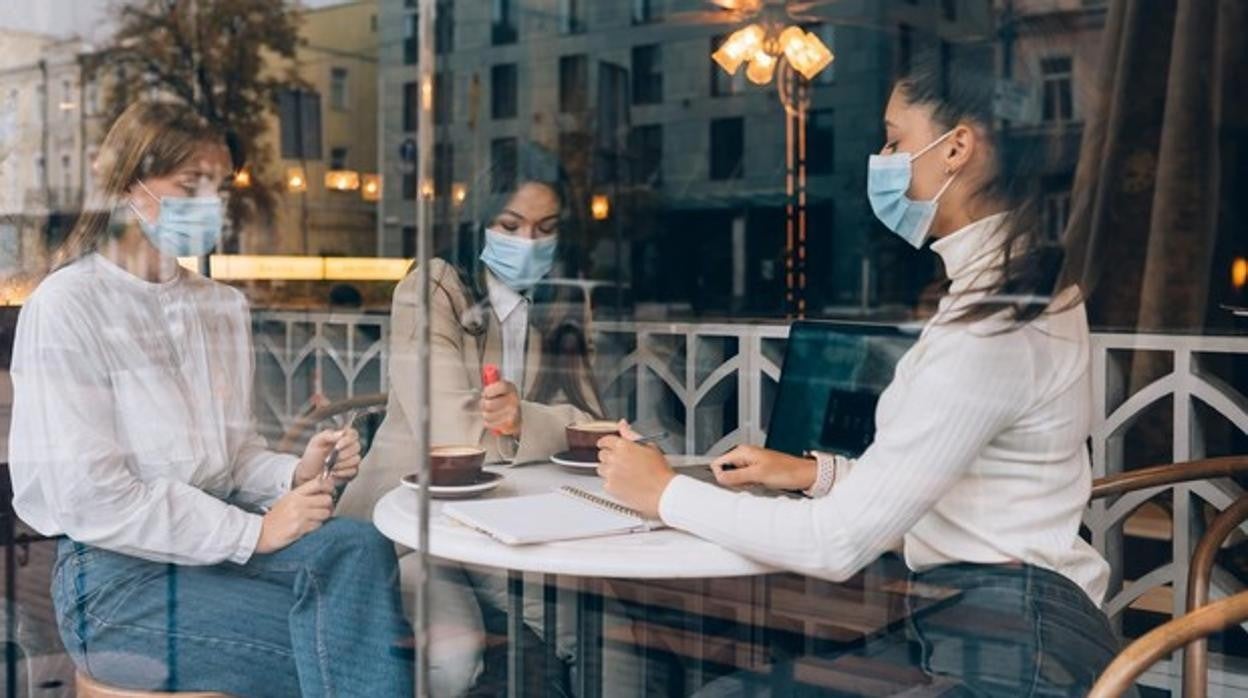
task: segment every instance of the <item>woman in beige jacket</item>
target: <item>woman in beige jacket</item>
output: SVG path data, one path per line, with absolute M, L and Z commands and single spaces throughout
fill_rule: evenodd
M 481 226 L 466 226 L 481 233 L 464 261 L 456 265 L 452 251 L 432 260 L 429 264 L 431 405 L 418 404 L 414 386 L 419 367 L 416 333 L 418 277 L 412 272 L 397 286 L 392 305 L 387 414 L 374 439 L 358 479 L 344 493 L 338 512 L 368 519 L 377 500 L 416 467 L 416 416 L 428 411 L 433 445 L 474 444 L 487 449 L 487 461 L 515 465 L 544 461 L 566 447 L 565 426 L 602 416 L 601 401 L 591 374 L 588 302 L 562 297 L 558 286 L 539 283 L 552 272 L 559 247 L 559 227 L 565 216 L 565 199 L 558 169 L 549 156 L 531 148 L 526 151 L 512 192 L 462 207 L 488 211 Z M 434 575 L 431 659 L 435 694 L 457 695 L 466 691 L 481 673 L 485 618 L 494 610 L 505 608 L 506 580 L 502 572 L 440 567 Z M 562 602 L 557 645 L 564 659 L 572 660 L 570 613 Z M 526 619 L 540 636 L 542 606 L 537 597 L 526 602 Z M 501 381 L 483 387 L 482 371 L 489 363 L 501 369 Z M 405 583 L 416 578 L 414 555 L 400 561 Z M 475 190 L 495 189 L 501 168 L 491 168 L 491 183 L 482 178 Z

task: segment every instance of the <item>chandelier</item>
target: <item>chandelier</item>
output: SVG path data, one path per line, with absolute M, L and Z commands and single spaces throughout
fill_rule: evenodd
M 746 65 L 745 74 L 750 81 L 758 85 L 766 85 L 772 80 L 778 65 L 782 60 L 808 80 L 812 79 L 835 59 L 831 51 L 816 35 L 799 26 L 774 24 L 763 25 L 755 22 L 732 33 L 710 57 L 729 75 L 735 75 L 742 65 Z

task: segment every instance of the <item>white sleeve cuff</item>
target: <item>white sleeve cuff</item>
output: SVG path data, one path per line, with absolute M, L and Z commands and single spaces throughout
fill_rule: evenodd
M 236 549 L 228 558 L 231 562 L 241 565 L 246 564 L 253 555 L 261 533 L 262 525 L 262 516 L 248 513 L 246 517 L 246 523 Z

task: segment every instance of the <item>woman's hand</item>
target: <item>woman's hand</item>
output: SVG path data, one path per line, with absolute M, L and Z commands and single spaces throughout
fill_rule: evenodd
M 620 424 L 620 430 L 624 437 L 612 436 L 603 437 L 598 442 L 600 464 L 597 472 L 605 481 L 604 485 L 606 492 L 643 515 L 652 518 L 658 518 L 660 500 L 667 486 L 675 476 L 664 455 L 656 447 L 632 443 L 639 437 L 623 419 Z
M 343 485 L 357 476 L 361 460 L 361 446 L 358 431 L 349 428 L 342 430 L 325 430 L 314 435 L 308 444 L 295 470 L 292 485 L 296 488 L 313 479 L 321 479 L 324 472 L 325 462 L 335 448 L 338 450 L 338 456 L 331 472 L 334 485 Z
M 748 445 L 738 447 L 714 460 L 711 467 L 718 482 L 722 485 L 733 487 L 742 487 L 756 484 L 775 490 L 806 490 L 814 485 L 817 475 L 817 462 L 811 459 L 795 457 L 788 454 Z
M 521 413 L 519 392 L 513 383 L 501 380 L 482 388 L 481 411 L 485 426 L 498 434 L 519 437 L 521 430 Z
M 330 479 L 314 477 L 278 499 L 276 503 L 263 517 L 261 532 L 254 552 L 262 554 L 274 552 L 284 548 L 321 526 L 332 514 L 334 485 Z

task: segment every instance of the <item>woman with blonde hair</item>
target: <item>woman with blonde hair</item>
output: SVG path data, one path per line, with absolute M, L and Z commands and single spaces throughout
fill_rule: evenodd
M 141 103 L 130 106 L 109 130 L 96 165 L 101 195 L 81 217 L 58 257 L 58 266 L 35 291 L 20 314 L 12 371 L 15 386 L 11 447 L 16 512 L 43 535 L 65 535 L 59 544 L 52 591 L 61 637 L 79 669 L 107 683 L 128 688 L 171 691 L 217 691 L 237 695 L 411 695 L 412 661 L 393 649 L 411 634 L 398 599 L 394 548 L 370 525 L 332 518 L 332 488 L 355 477 L 361 460 L 358 435 L 350 429 L 317 433 L 300 458 L 270 451 L 254 428 L 251 406 L 253 370 L 249 311 L 242 293 L 180 268 L 177 257 L 208 254 L 223 231 L 223 193 L 232 171 L 223 133 L 183 106 Z M 324 463 L 334 451 L 338 458 L 331 472 Z

